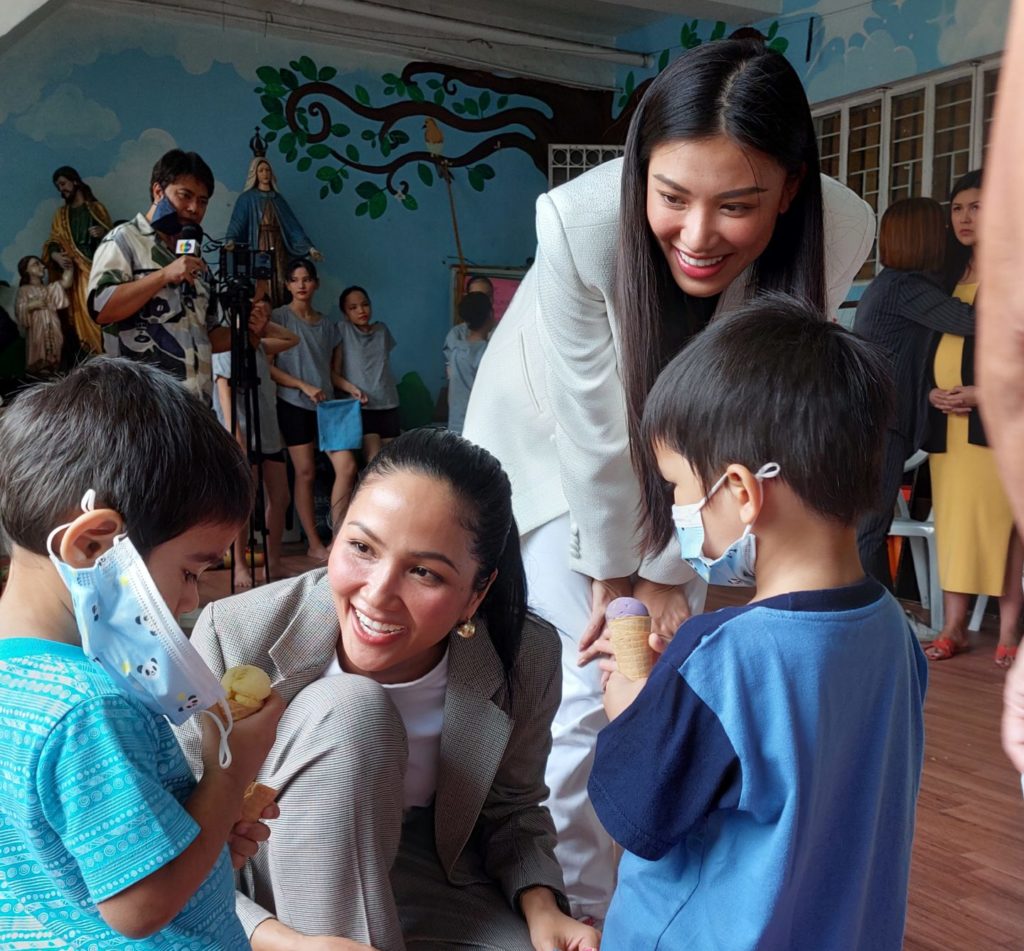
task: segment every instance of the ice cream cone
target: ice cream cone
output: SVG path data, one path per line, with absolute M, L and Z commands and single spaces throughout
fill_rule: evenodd
M 254 781 L 247 788 L 244 794 L 241 809 L 241 818 L 245 821 L 252 822 L 259 819 L 264 809 L 275 800 L 277 793 L 276 789 Z
M 647 677 L 655 664 L 657 655 L 649 644 L 649 636 L 651 632 L 651 618 L 647 616 L 627 616 L 608 620 L 607 622 L 618 668 L 628 679 L 635 680 Z

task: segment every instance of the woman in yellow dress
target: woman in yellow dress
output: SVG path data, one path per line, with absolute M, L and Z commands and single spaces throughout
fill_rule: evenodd
M 940 578 L 944 594 L 944 624 L 939 636 L 925 651 L 932 660 L 945 660 L 968 648 L 967 621 L 972 595 L 988 595 L 1000 598 L 1000 634 L 994 662 L 1004 668 L 1013 663 L 1019 638 L 1018 628 L 1024 596 L 1020 585 L 1024 550 L 1014 530 L 1012 513 L 997 471 L 995 458 L 985 439 L 974 383 L 974 338 L 945 334 L 938 339 L 933 362 L 933 387 L 928 398 L 932 407 L 930 432 L 924 448 L 929 451 Z M 981 204 L 981 170 L 969 172 L 955 184 L 950 197 L 951 235 L 947 257 L 947 275 L 955 297 L 973 304 L 978 290 L 975 256 Z

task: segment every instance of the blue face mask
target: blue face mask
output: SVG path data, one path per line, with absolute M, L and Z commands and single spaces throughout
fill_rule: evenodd
M 177 210 L 164 193 L 156 204 L 150 218 L 150 223 L 155 231 L 165 235 L 174 236 L 180 233 L 183 227 L 178 215 Z
M 746 526 L 740 538 L 734 542 L 716 559 L 711 559 L 703 554 L 705 535 L 701 511 L 711 497 L 724 483 L 727 475 L 723 475 L 699 502 L 683 505 L 672 505 L 672 514 L 682 558 L 708 584 L 736 586 L 755 586 L 756 538 L 752 533 L 752 523 Z M 766 463 L 754 474 L 759 483 L 778 475 L 781 467 L 776 463 Z
M 120 691 L 137 699 L 155 713 L 165 715 L 174 725 L 181 725 L 195 713 L 204 713 L 212 718 L 220 734 L 220 762 L 223 767 L 230 765 L 231 757 L 227 739 L 233 724 L 223 687 L 181 630 L 132 542 L 124 534 L 88 568 L 74 568 L 61 560 L 52 550 L 53 538 L 68 525 L 59 526 L 51 532 L 46 543 L 50 558 L 69 590 L 85 655 L 100 665 Z M 83 511 L 93 511 L 95 494 L 91 489 L 82 501 Z M 223 711 L 223 721 L 208 709 L 216 705 Z

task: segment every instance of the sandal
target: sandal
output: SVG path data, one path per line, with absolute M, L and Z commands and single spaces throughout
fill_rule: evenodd
M 933 640 L 930 644 L 925 647 L 925 654 L 930 660 L 937 661 L 947 660 L 960 653 L 965 653 L 970 649 L 967 643 L 959 643 L 948 637 L 940 637 Z
M 1017 645 L 1008 645 L 998 644 L 996 650 L 994 658 L 994 662 L 996 666 L 1002 669 L 1009 669 L 1015 661 L 1018 649 Z

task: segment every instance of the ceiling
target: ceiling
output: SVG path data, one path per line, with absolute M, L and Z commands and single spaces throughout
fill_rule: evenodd
M 91 6 L 160 13 L 170 18 L 216 22 L 224 26 L 308 39 L 348 48 L 384 52 L 406 60 L 423 59 L 550 79 L 568 84 L 608 88 L 615 85 L 616 68 L 650 66 L 660 50 L 642 50 L 621 37 L 671 16 L 696 17 L 740 24 L 779 14 L 780 0 L 600 0 L 85 0 Z M 655 53 L 644 62 L 642 53 Z

